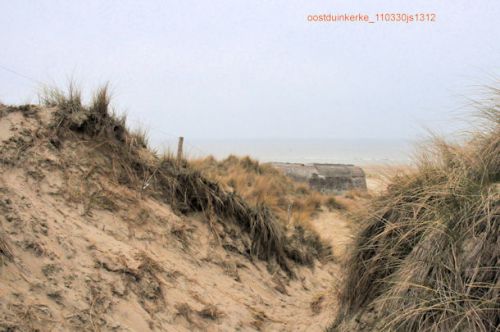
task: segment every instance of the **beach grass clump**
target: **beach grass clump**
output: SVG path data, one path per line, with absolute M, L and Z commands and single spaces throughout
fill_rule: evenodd
M 341 297 L 341 310 L 330 330 L 335 331 L 364 330 L 369 331 L 497 331 L 500 324 L 500 183 L 500 94 L 498 90 L 493 92 L 496 102 L 482 110 L 483 127 L 472 135 L 465 144 L 453 144 L 437 138 L 421 154 L 416 163 L 416 171 L 395 177 L 385 193 L 374 200 L 371 214 L 357 238 L 347 265 L 347 271 Z

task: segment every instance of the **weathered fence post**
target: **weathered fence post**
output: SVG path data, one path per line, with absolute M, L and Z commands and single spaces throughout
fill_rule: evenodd
M 182 160 L 183 154 L 183 145 L 184 137 L 180 136 L 178 141 L 177 156 L 177 160 L 179 164 Z

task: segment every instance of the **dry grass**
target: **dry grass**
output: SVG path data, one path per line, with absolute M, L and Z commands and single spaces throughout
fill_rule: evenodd
M 10 248 L 10 247 L 5 239 L 5 237 L 1 232 L 0 234 L 0 266 L 3 264 L 4 260 L 8 261 L 12 261 L 14 256 Z
M 298 243 L 304 243 L 314 251 L 312 256 L 325 257 L 331 256 L 331 248 L 321 240 L 310 223 L 312 219 L 325 208 L 332 210 L 342 210 L 346 207 L 333 196 L 319 193 L 308 188 L 306 184 L 299 183 L 287 177 L 281 172 L 269 164 L 262 164 L 248 157 L 237 157 L 232 155 L 225 159 L 218 162 L 213 156 L 192 161 L 191 164 L 205 176 L 219 183 L 227 192 L 238 193 L 246 201 L 255 206 L 266 206 L 275 217 L 287 228 L 290 240 L 296 249 Z M 312 262 L 312 257 L 307 252 L 290 248 L 289 251 L 294 260 Z
M 5 331 L 28 331 L 30 332 L 41 331 L 48 328 L 53 329 L 55 325 L 60 322 L 56 319 L 55 319 L 46 305 L 37 303 L 35 304 L 20 304 L 10 305 L 10 309 L 11 313 L 1 318 L 0 319 L 0 330 Z
M 110 177 L 120 184 L 128 186 L 145 194 L 152 195 L 168 203 L 179 213 L 202 212 L 210 223 L 215 222 L 237 224 L 244 235 L 250 237 L 250 244 L 246 250 L 249 255 L 271 262 L 277 262 L 288 274 L 293 275 L 290 260 L 303 264 L 312 265 L 315 258 L 326 255 L 329 249 L 322 246 L 317 235 L 307 233 L 300 229 L 287 230 L 265 198 L 270 190 L 278 190 L 272 186 L 280 184 L 268 185 L 262 180 L 256 191 L 254 200 L 240 197 L 239 191 L 245 189 L 227 190 L 217 182 L 204 176 L 198 168 L 194 167 L 187 160 L 177 161 L 170 155 L 159 156 L 147 147 L 146 131 L 132 132 L 126 128 L 125 117 L 120 117 L 109 111 L 110 100 L 107 85 L 100 89 L 88 106 L 82 103 L 81 92 L 71 84 L 66 94 L 56 89 L 46 90 L 41 99 L 46 106 L 57 108 L 50 130 L 51 140 L 56 148 L 61 148 L 66 141 L 77 141 L 87 145 L 100 154 L 95 159 L 105 160 L 97 172 Z M 248 158 L 241 161 L 241 168 L 257 173 L 264 172 L 262 166 Z M 316 208 L 320 205 L 310 195 L 305 204 Z
M 306 184 L 297 183 L 269 164 L 262 164 L 248 157 L 237 157 L 233 155 L 219 162 L 211 156 L 206 158 L 192 161 L 192 165 L 208 177 L 220 183 L 226 190 L 236 192 L 252 204 L 267 204 L 280 219 L 288 224 L 304 224 L 316 216 L 323 206 L 334 209 L 343 209 L 342 204 L 336 200 L 334 196 L 322 194 L 308 188 Z
M 352 256 L 348 262 L 346 280 L 341 298 L 341 312 L 331 330 L 346 331 L 356 329 L 392 331 L 496 331 L 500 325 L 500 222 L 499 182 L 500 178 L 500 109 L 498 101 L 482 112 L 485 124 L 481 131 L 473 134 L 469 142 L 463 145 L 450 144 L 441 139 L 436 138 L 431 146 L 420 155 L 415 172 L 394 178 L 386 193 L 375 201 L 371 216 L 356 241 Z M 498 100 L 500 93 L 496 89 L 493 96 Z
M 217 320 L 226 315 L 215 306 L 216 305 L 211 304 L 207 304 L 202 310 L 198 311 L 198 315 L 204 319 Z

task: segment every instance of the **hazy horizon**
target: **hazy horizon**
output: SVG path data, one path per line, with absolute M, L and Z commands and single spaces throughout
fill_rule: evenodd
M 355 139 L 386 139 L 413 140 L 426 136 L 426 130 L 449 133 L 465 125 L 456 120 L 465 111 L 469 98 L 479 94 L 479 86 L 493 82 L 500 66 L 499 1 L 476 1 L 472 7 L 468 1 L 414 1 L 406 3 L 381 1 L 282 1 L 268 2 L 214 1 L 210 2 L 182 1 L 106 1 L 66 2 L 54 1 L 36 2 L 26 1 L 4 2 L 0 36 L 0 101 L 7 103 L 36 102 L 38 82 L 65 87 L 69 76 L 77 80 L 88 95 L 98 85 L 109 81 L 117 110 L 128 113 L 130 126 L 142 126 L 149 130 L 153 142 L 161 142 L 166 136 L 184 136 L 190 139 L 274 139 L 278 138 Z M 436 13 L 436 22 L 404 24 L 400 23 L 312 23 L 307 20 L 307 15 L 327 13 L 366 13 L 372 15 L 381 12 Z
M 225 159 L 232 154 L 239 157 L 248 156 L 261 162 L 319 163 L 332 163 L 366 165 L 382 164 L 391 165 L 397 165 L 410 164 L 416 148 L 418 144 L 411 140 L 389 139 L 345 139 L 301 138 L 287 139 L 283 138 L 273 139 L 266 138 L 252 139 L 194 139 L 186 138 L 184 142 L 183 153 L 189 159 L 196 159 L 211 156 L 219 160 Z M 177 153 L 177 137 L 172 137 L 159 142 L 150 142 L 160 152 Z

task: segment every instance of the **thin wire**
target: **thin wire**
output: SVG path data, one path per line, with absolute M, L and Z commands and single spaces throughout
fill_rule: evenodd
M 44 85 L 45 83 L 42 82 L 36 79 L 32 78 L 28 76 L 18 72 L 5 66 L 0 64 L 0 69 L 2 69 L 13 74 L 38 84 Z

